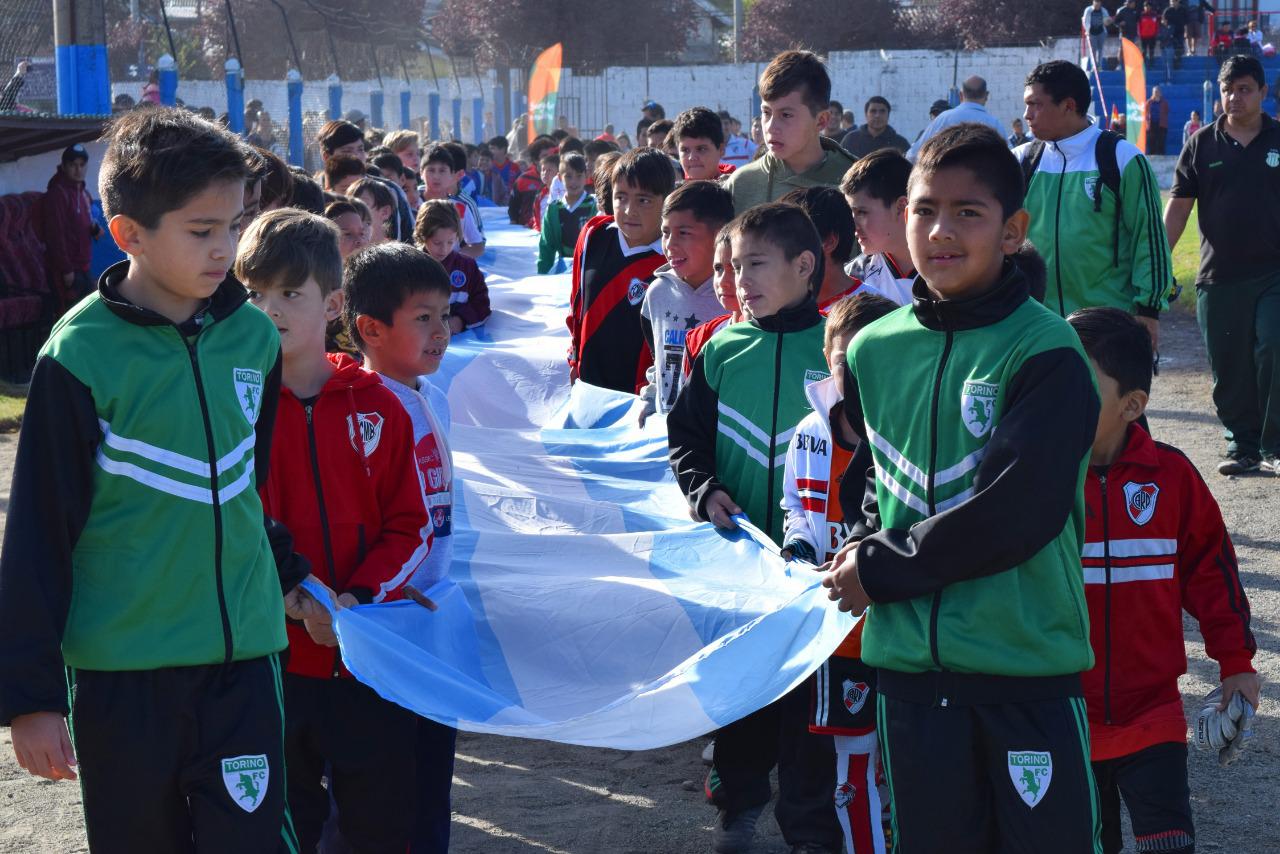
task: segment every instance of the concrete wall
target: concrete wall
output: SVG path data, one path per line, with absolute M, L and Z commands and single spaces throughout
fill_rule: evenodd
M 0 164 L 0 195 L 33 191 L 44 191 L 49 181 L 60 162 L 61 148 L 59 150 Z M 86 176 L 86 184 L 92 197 L 96 200 L 99 195 L 97 189 L 98 174 L 102 156 L 105 150 L 105 144 L 98 142 L 84 143 L 89 156 L 88 170 Z

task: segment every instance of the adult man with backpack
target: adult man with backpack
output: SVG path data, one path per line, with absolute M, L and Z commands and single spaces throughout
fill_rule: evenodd
M 1040 64 L 1027 78 L 1024 91 L 1025 117 L 1036 140 L 1015 149 L 1027 183 L 1026 208 L 1031 214 L 1030 238 L 1048 266 L 1045 305 L 1064 316 L 1079 308 L 1102 306 L 1119 307 L 1135 315 L 1157 341 L 1159 312 L 1165 309 L 1172 283 L 1171 258 L 1160 212 L 1160 193 L 1151 166 L 1135 146 L 1090 120 L 1086 113 L 1091 100 L 1089 79 L 1078 66 L 1062 60 Z

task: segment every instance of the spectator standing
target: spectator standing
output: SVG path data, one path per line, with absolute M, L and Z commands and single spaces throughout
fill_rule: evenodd
M 30 67 L 30 63 L 24 60 L 18 63 L 14 74 L 0 92 L 0 111 L 7 111 L 15 109 L 19 92 L 25 83 L 25 79 Z
M 961 89 L 961 102 L 958 106 L 941 112 L 928 126 L 906 153 L 908 159 L 914 161 L 921 147 L 930 138 L 946 127 L 968 122 L 974 122 L 984 124 L 994 129 L 1002 139 L 1007 139 L 1008 133 L 1001 123 L 986 110 L 985 104 L 989 96 L 987 84 L 984 78 L 975 75 L 965 79 Z
M 1255 57 L 1238 55 L 1225 61 L 1218 78 L 1226 115 L 1193 137 L 1179 157 L 1171 198 L 1165 209 L 1165 224 L 1171 246 L 1177 246 L 1194 204 L 1199 208 L 1200 264 L 1196 279 L 1197 313 L 1214 379 L 1213 399 L 1228 442 L 1226 458 L 1217 469 L 1225 476 L 1260 470 L 1273 475 L 1280 474 L 1280 125 L 1261 109 L 1267 92 L 1262 65 Z
M 1188 9 L 1182 5 L 1182 0 L 1171 0 L 1170 5 L 1163 11 L 1163 19 L 1169 30 L 1170 40 L 1173 50 L 1175 68 L 1179 67 L 1186 48 L 1186 41 L 1188 17 Z
M 1247 35 L 1250 52 L 1256 57 L 1261 58 L 1263 50 L 1263 35 L 1258 28 L 1256 20 L 1250 20 L 1247 25 Z
M 876 95 L 868 99 L 864 107 L 865 125 L 847 132 L 841 141 L 842 147 L 857 159 L 881 148 L 891 148 L 905 153 L 910 147 L 910 142 L 897 133 L 889 124 L 891 109 L 890 102 L 882 96 Z
M 1190 119 L 1184 124 L 1182 144 L 1185 148 L 1191 137 L 1202 127 L 1202 120 L 1199 112 L 1193 110 L 1190 115 Z
M 1152 89 L 1151 95 L 1144 107 L 1144 120 L 1146 128 L 1146 154 L 1151 155 L 1165 155 L 1166 138 L 1168 129 L 1169 111 L 1168 103 L 1163 97 L 1161 87 L 1157 86 Z
M 58 303 L 58 315 L 62 314 L 92 289 L 89 273 L 91 261 L 91 241 L 100 235 L 102 229 L 92 218 L 90 197 L 85 185 L 88 155 L 83 145 L 75 144 L 63 150 L 60 163 L 48 184 L 41 208 L 42 230 L 46 248 L 47 267 Z
M 1216 9 L 1205 0 L 1191 0 L 1186 10 L 1186 46 L 1188 55 L 1192 56 L 1196 55 L 1204 32 L 1204 25 L 1206 21 L 1206 13 L 1213 13 Z
M 1161 26 L 1160 16 L 1156 11 L 1154 3 L 1149 0 L 1145 4 L 1142 12 L 1138 20 L 1138 32 L 1144 59 L 1148 63 L 1154 62 L 1157 44 Z
M 1090 50 L 1090 66 L 1101 63 L 1104 56 L 1108 24 L 1112 23 L 1112 17 L 1109 11 L 1103 7 L 1101 0 L 1093 0 L 1084 10 L 1081 21 L 1082 30 L 1087 37 Z
M 1137 0 L 1125 0 L 1124 5 L 1117 10 L 1113 19 L 1115 25 L 1121 38 L 1128 39 L 1137 45 L 1139 38 L 1139 23 L 1141 15 Z M 1117 39 L 1117 56 L 1123 59 L 1122 42 Z
M 846 132 L 841 129 L 841 123 L 845 110 L 842 102 L 832 99 L 829 107 L 831 118 L 829 125 L 823 132 L 824 135 L 839 141 L 844 137 Z
M 642 118 L 638 121 L 636 129 L 636 139 L 642 141 L 647 138 L 647 130 L 649 125 L 657 121 L 665 119 L 665 111 L 663 107 L 655 101 L 650 100 L 645 102 L 642 108 Z
M 1030 141 L 1030 137 L 1025 132 L 1023 122 L 1021 118 L 1015 117 L 1012 121 L 1012 133 L 1007 137 L 1007 141 L 1011 149 L 1017 147 Z

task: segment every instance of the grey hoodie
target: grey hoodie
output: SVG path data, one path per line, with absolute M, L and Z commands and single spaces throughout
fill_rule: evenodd
M 641 323 L 644 335 L 653 353 L 653 363 L 646 371 L 647 384 L 640 392 L 647 414 L 670 411 L 678 393 L 683 363 L 686 332 L 703 323 L 725 313 L 716 296 L 712 277 L 695 288 L 680 279 L 667 263 L 655 270 L 655 277 L 646 292 L 641 305 Z

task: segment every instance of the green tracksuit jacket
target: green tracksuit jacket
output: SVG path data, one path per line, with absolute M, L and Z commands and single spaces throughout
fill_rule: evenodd
M 0 724 L 31 711 L 67 711 L 64 665 L 84 670 L 143 670 L 244 660 L 279 652 L 286 644 L 281 590 L 290 589 L 309 572 L 304 559 L 294 557 L 287 531 L 265 520 L 256 485 L 265 478 L 280 377 L 280 337 L 267 316 L 246 303 L 246 290 L 231 277 L 224 281 L 201 314 L 181 327 L 124 299 L 116 288 L 129 266 L 127 260 L 104 272 L 99 288 L 60 320 L 41 353 L 33 376 L 16 463 L 0 575 Z
M 1028 236 L 1048 266 L 1045 304 L 1063 317 L 1080 308 L 1107 306 L 1153 318 L 1166 308 L 1172 284 L 1172 263 L 1163 221 L 1160 193 L 1152 168 L 1136 146 L 1122 140 L 1115 151 L 1121 179 L 1119 200 L 1110 188 L 1100 186 L 1095 148 L 1100 129 L 1094 124 L 1074 136 L 1045 144 L 1043 154 L 1026 193 L 1025 208 L 1032 214 Z M 1029 155 L 1030 142 L 1015 150 L 1020 160 Z M 1094 210 L 1094 192 L 1103 192 L 1101 210 Z M 1117 234 L 1116 203 L 1121 207 Z
M 1084 523 L 1083 483 L 1099 407 L 1092 374 L 1072 328 L 1028 295 L 1027 279 L 1008 261 L 996 288 L 969 300 L 936 301 L 917 279 L 914 302 L 870 325 L 855 338 L 842 371 L 845 413 L 868 441 L 874 461 L 865 507 L 877 507 L 880 530 L 862 540 L 857 549 L 858 576 L 871 600 L 863 637 L 863 659 L 878 668 L 909 673 L 936 671 L 1020 677 L 1063 676 L 1088 670 L 1093 663 L 1079 557 Z
M 805 384 L 829 375 L 823 352 L 824 321 L 811 298 L 797 308 L 785 310 L 767 318 L 731 325 L 709 340 L 694 363 L 688 384 L 682 389 L 667 419 L 671 464 L 679 484 L 699 518 L 706 519 L 705 504 L 710 493 L 722 488 L 742 508 L 747 518 L 779 544 L 782 539 L 784 513 L 781 509 L 785 457 L 794 428 L 813 409 L 805 394 Z

